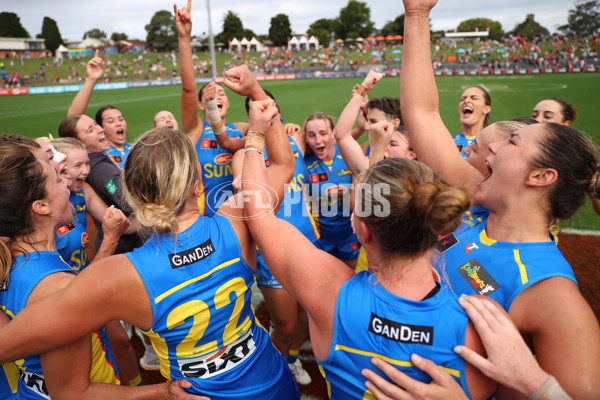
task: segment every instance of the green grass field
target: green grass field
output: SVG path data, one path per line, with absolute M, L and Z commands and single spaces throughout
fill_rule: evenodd
M 543 98 L 554 97 L 565 99 L 574 104 L 579 114 L 575 127 L 590 134 L 596 143 L 600 143 L 600 99 L 598 95 L 600 87 L 600 74 L 596 73 L 573 74 L 464 77 L 445 77 L 436 79 L 440 95 L 441 114 L 451 132 L 457 132 L 461 129 L 457 114 L 458 98 L 465 87 L 478 84 L 484 85 L 491 93 L 492 105 L 491 122 L 529 115 L 534 105 Z M 347 102 L 353 85 L 362 79 L 323 79 L 317 80 L 276 81 L 262 82 L 263 87 L 274 93 L 286 121 L 301 124 L 307 115 L 317 111 L 326 112 L 337 118 Z M 0 96 L 0 133 L 13 133 L 34 137 L 56 132 L 58 124 L 65 116 L 74 93 L 13 96 Z M 152 117 L 159 110 L 168 109 L 178 117 L 180 86 L 169 86 L 95 92 L 90 102 L 88 115 L 93 116 L 96 110 L 104 105 L 111 104 L 119 108 L 127 118 L 129 139 L 132 143 L 138 135 L 152 128 Z M 589 202 L 570 221 L 566 221 L 560 226 L 581 229 L 600 230 L 600 218 L 593 211 Z M 384 78 L 371 94 L 375 97 L 386 96 L 399 96 L 399 78 Z M 229 92 L 231 105 L 228 117 L 229 122 L 246 121 L 242 98 Z

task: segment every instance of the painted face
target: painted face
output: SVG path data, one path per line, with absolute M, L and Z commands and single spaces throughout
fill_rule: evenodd
M 410 149 L 408 141 L 405 135 L 399 132 L 393 132 L 390 142 L 386 148 L 384 154 L 384 158 L 400 158 L 415 159 L 416 157 L 415 153 Z
M 86 151 L 79 149 L 66 150 L 67 160 L 66 158 L 67 166 L 67 173 L 71 176 L 72 182 L 69 188 L 72 192 L 77 192 L 81 190 L 86 179 L 90 171 L 90 164 L 88 155 Z
M 306 131 L 305 135 L 307 143 L 311 149 L 320 160 L 330 161 L 333 159 L 335 152 L 333 136 L 333 131 L 329 129 L 327 121 L 320 119 L 315 119 L 306 123 Z
M 107 109 L 102 114 L 102 127 L 106 136 L 106 138 L 111 145 L 117 147 L 122 147 L 126 141 L 127 129 L 127 124 L 121 112 L 116 109 Z
M 76 125 L 75 129 L 77 137 L 85 146 L 88 153 L 95 152 L 102 152 L 107 150 L 110 148 L 110 144 L 106 139 L 103 128 L 97 125 L 95 121 L 86 115 L 82 115 Z
M 491 110 L 491 107 L 485 103 L 484 93 L 481 89 L 474 87 L 469 87 L 462 94 L 459 102 L 458 109 L 461 124 L 468 127 L 479 126 L 483 127 L 484 120 Z
M 167 111 L 160 111 L 155 115 L 154 119 L 155 127 L 166 127 L 173 130 L 179 130 L 178 124 L 174 116 L 171 112 Z
M 485 163 L 486 162 L 486 158 L 489 154 L 489 144 L 505 140 L 505 136 L 500 131 L 494 123 L 481 131 L 477 136 L 471 145 L 464 149 L 464 153 L 467 154 L 466 160 L 484 176 L 488 174 L 488 169 Z
M 543 100 L 537 104 L 534 108 L 532 112 L 531 118 L 541 123 L 548 122 L 557 123 L 565 125 L 570 125 L 570 121 L 564 121 L 562 113 L 562 106 L 557 102 L 553 100 L 547 99 L 549 100 Z
M 529 190 L 526 184 L 529 174 L 534 169 L 533 161 L 539 150 L 539 144 L 545 133 L 544 126 L 536 124 L 523 127 L 510 135 L 508 139 L 488 144 L 489 153 L 485 162 L 487 170 L 483 180 L 478 184 L 478 188 L 474 196 L 474 201 L 493 211 L 498 211 L 510 204 L 514 204 L 516 199 L 521 198 Z
M 49 204 L 51 214 L 56 220 L 56 229 L 69 223 L 74 219 L 69 204 L 69 190 L 62 182 L 56 170 L 47 163 L 42 162 L 46 177 L 45 187 L 47 195 L 45 199 Z

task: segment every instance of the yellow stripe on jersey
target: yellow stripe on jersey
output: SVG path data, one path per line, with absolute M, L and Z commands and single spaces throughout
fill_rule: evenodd
M 311 169 L 312 169 L 318 164 L 319 160 L 316 160 L 316 161 L 306 167 L 306 168 L 310 170 Z
M 205 215 L 206 209 L 206 193 L 204 184 L 202 178 L 200 178 L 200 185 L 199 192 L 200 194 L 197 200 L 198 204 L 198 207 L 200 215 Z
M 99 331 L 96 331 L 91 334 L 92 352 L 92 356 L 90 374 L 90 381 L 96 383 L 102 383 L 119 385 L 121 381 L 115 370 L 116 366 L 111 363 L 107 358 L 106 353 L 106 349 L 102 342 Z
M 467 216 L 469 221 L 477 220 L 480 224 L 483 220 L 482 218 L 474 218 L 472 214 L 468 209 L 465 213 Z
M 519 268 L 522 284 L 524 284 L 528 283 L 528 276 L 527 271 L 525 266 L 522 262 L 520 258 L 520 254 L 519 250 L 515 249 L 513 251 L 515 259 L 516 262 L 519 267 Z
M 211 270 L 201 275 L 184 282 L 168 290 L 155 298 L 155 304 L 157 304 L 164 299 L 170 295 L 187 286 L 193 283 L 203 279 L 208 276 L 217 271 L 228 266 L 240 261 L 240 257 L 227 261 L 217 266 Z
M 480 233 L 480 242 L 483 244 L 490 246 L 496 243 L 498 241 L 491 239 L 487 236 L 486 229 L 483 229 Z
M 14 313 L 13 313 L 9 310 L 3 305 L 0 305 L 0 310 L 2 310 L 4 312 L 12 319 L 15 317 Z
M 19 368 L 11 362 L 6 363 L 2 365 L 6 378 L 12 393 L 14 394 L 17 393 L 17 389 L 20 373 Z
M 340 350 L 355 354 L 371 357 L 379 358 L 391 364 L 406 367 L 413 367 L 414 365 L 412 362 L 393 359 L 379 354 L 356 349 L 341 345 L 336 345 L 334 350 L 336 351 Z M 460 372 L 454 369 L 438 366 L 447 372 L 451 375 L 460 378 Z
M 329 381 L 327 380 L 325 372 L 321 365 L 318 365 L 318 368 L 322 375 L 325 380 L 327 389 L 328 398 L 331 398 L 331 385 Z

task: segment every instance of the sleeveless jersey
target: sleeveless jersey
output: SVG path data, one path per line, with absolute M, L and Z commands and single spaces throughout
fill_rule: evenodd
M 443 252 L 443 257 L 445 261 L 439 260 L 440 268 L 444 268 L 455 295 L 466 294 L 476 294 L 488 296 L 496 301 L 508 312 L 515 298 L 523 291 L 532 285 L 545 279 L 553 277 L 563 277 L 571 280 L 576 283 L 576 278 L 570 266 L 556 245 L 554 241 L 543 242 L 517 243 L 496 241 L 489 238 L 486 233 L 487 218 L 481 223 L 469 229 L 457 229 L 456 233 L 445 236 L 442 244 L 438 243 L 438 249 Z
M 344 162 L 337 146 L 334 144 L 335 154 L 332 162 L 325 162 L 321 160 L 313 153 L 307 157 L 306 164 L 310 180 L 309 191 L 313 216 L 317 216 L 321 239 L 331 241 L 345 240 L 349 237 L 354 235 L 352 231 L 350 220 L 351 211 L 349 202 L 352 174 Z
M 226 200 L 233 195 L 232 180 L 233 182 L 233 174 L 231 165 L 232 155 L 230 152 L 219 147 L 217 140 L 211 126 L 207 121 L 203 121 L 204 125 L 204 129 L 199 141 L 195 147 L 201 167 L 202 172 L 201 193 L 198 199 L 199 210 L 202 215 L 209 216 L 214 215 Z M 242 137 L 241 131 L 233 124 L 228 123 L 226 126 L 228 136 L 238 138 Z
M 154 318 L 151 329 L 144 333 L 150 338 L 159 358 L 161 374 L 168 379 L 186 379 L 194 385 L 188 392 L 207 396 L 214 400 L 229 399 L 259 399 L 298 398 L 297 389 L 285 360 L 273 346 L 267 333 L 257 322 L 251 306 L 251 296 L 254 274 L 243 258 L 237 237 L 229 221 L 220 215 L 201 217 L 187 230 L 177 235 L 177 241 L 170 235 L 152 236 L 145 244 L 127 255 L 142 278 L 150 299 Z
M 464 153 L 464 149 L 465 149 L 472 144 L 475 140 L 476 136 L 466 136 L 461 133 L 457 133 L 459 134 L 452 135 L 452 137 L 461 155 L 465 158 L 468 156 Z
M 337 297 L 334 318 L 334 328 L 331 347 L 326 359 L 317 361 L 326 380 L 331 399 L 372 399 L 374 395 L 364 386 L 365 379 L 361 374 L 362 368 L 367 368 L 390 380 L 377 369 L 373 367 L 370 361 L 371 357 L 378 357 L 392 364 L 402 372 L 414 379 L 427 383 L 432 380 L 428 375 L 414 366 L 410 360 L 410 355 L 414 353 L 430 359 L 453 376 L 468 396 L 469 393 L 465 373 L 465 361 L 452 350 L 455 345 L 464 345 L 468 318 L 449 289 L 443 286 L 434 296 L 420 302 L 408 300 L 394 295 L 375 282 L 375 278 L 370 271 L 357 273 L 341 287 Z
M 1 294 L 0 301 L 4 310 L 11 320 L 24 308 L 31 293 L 37 284 L 44 278 L 54 273 L 63 272 L 74 272 L 60 257 L 58 252 L 41 251 L 15 257 L 15 261 L 11 270 L 8 287 Z M 34 355 L 14 362 L 21 370 L 21 375 L 18 384 L 18 392 L 20 400 L 39 399 L 49 399 L 40 361 L 39 355 Z M 92 333 L 92 348 L 97 351 L 101 348 L 100 353 L 92 354 L 92 370 L 89 378 L 94 382 L 119 384 L 120 382 L 116 368 L 116 363 L 112 355 L 103 327 L 100 331 Z
M 124 143 L 123 147 L 119 148 L 115 146 L 110 146 L 110 148 L 105 152 L 112 161 L 122 170 L 124 167 L 126 159 L 133 145 L 128 143 Z
M 87 225 L 87 218 L 86 213 L 87 209 L 83 189 L 78 192 L 71 192 L 69 199 L 74 207 L 73 211 L 74 219 L 72 222 L 58 229 L 56 235 L 56 242 L 57 250 L 64 261 L 76 271 L 81 271 L 89 264 L 89 260 L 87 256 L 86 249 L 89 243 L 89 236 L 86 229 Z

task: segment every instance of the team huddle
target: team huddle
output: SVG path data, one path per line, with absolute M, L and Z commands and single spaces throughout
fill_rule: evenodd
M 600 391 L 600 325 L 579 291 L 573 270 L 558 249 L 558 220 L 571 217 L 588 198 L 598 203 L 600 184 L 599 151 L 589 137 L 570 126 L 577 114 L 564 99 L 542 99 L 527 116 L 490 124 L 491 95 L 479 85 L 464 89 L 458 107 L 462 132 L 452 135 L 441 120 L 430 50 L 429 12 L 437 0 L 405 0 L 405 28 L 400 97 L 368 98 L 383 75 L 371 70 L 361 83 L 349 89 L 350 99 L 337 120 L 321 111 L 308 116 L 303 125 L 286 124 L 273 94 L 262 88 L 244 64 L 226 71 L 225 87 L 246 98 L 247 122 L 227 122 L 229 103 L 225 88 L 212 82 L 197 90 L 192 54 L 190 0 L 185 8 L 174 7 L 178 35 L 182 87 L 180 124 L 171 111 L 162 110 L 155 114 L 152 128 L 129 145 L 126 118 L 115 106 L 101 107 L 93 119 L 85 115 L 96 84 L 106 69 L 98 53 L 88 62 L 86 80 L 59 126 L 57 139 L 32 139 L 10 134 L 0 135 L 0 309 L 0 397 L 10 399 L 300 399 L 298 385 L 308 385 L 312 379 L 298 357 L 301 345 L 308 339 L 332 399 L 516 399 L 594 399 Z M 166 383 L 144 386 L 127 330 L 132 325 L 146 347 L 141 367 L 160 371 Z M 260 326 L 251 303 L 255 283 L 265 299 L 271 326 Z M 97 226 L 94 260 L 88 259 L 88 214 Z M 364 146 L 357 139 L 369 135 Z

